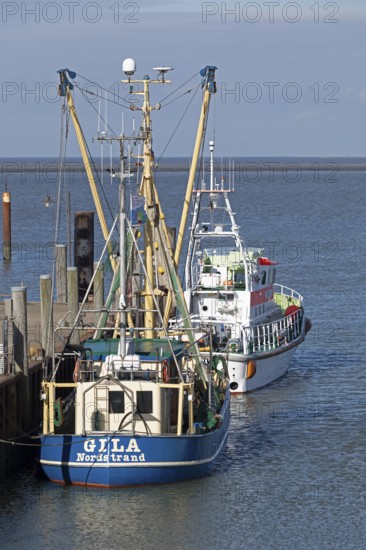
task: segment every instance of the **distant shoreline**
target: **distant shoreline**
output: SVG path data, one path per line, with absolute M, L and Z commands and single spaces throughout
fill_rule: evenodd
M 344 162 L 344 158 L 340 161 L 335 160 L 323 160 L 307 162 L 299 162 L 294 158 L 287 161 L 271 159 L 267 160 L 241 159 L 226 160 L 215 163 L 215 169 L 217 173 L 224 172 L 289 172 L 296 171 L 331 172 L 354 171 L 366 171 L 366 162 Z M 0 174 L 14 175 L 28 173 L 38 173 L 40 172 L 49 174 L 58 172 L 58 163 L 57 159 L 36 159 L 32 161 L 29 159 L 8 159 L 0 162 Z M 156 170 L 162 172 L 189 172 L 189 159 L 173 160 L 165 160 L 156 166 Z M 70 159 L 64 163 L 64 171 L 67 173 L 80 173 L 85 172 L 85 168 L 78 158 L 74 160 Z M 99 174 L 102 171 L 100 163 L 94 163 L 93 166 Z M 118 171 L 118 161 L 113 161 L 113 170 Z M 108 165 L 105 164 L 103 170 L 105 172 Z M 133 166 L 131 171 L 137 171 Z

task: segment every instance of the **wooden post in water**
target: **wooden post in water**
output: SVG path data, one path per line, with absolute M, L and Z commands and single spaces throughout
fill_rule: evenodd
M 4 317 L 8 317 L 8 319 L 12 319 L 13 315 L 13 304 L 11 299 L 9 298 L 4 300 Z
M 46 357 L 50 357 L 52 352 L 53 332 L 53 312 L 52 289 L 52 280 L 51 275 L 42 275 L 40 278 L 40 296 L 41 318 L 41 343 Z
M 97 270 L 98 263 L 96 261 L 94 264 L 94 271 L 96 270 L 94 281 L 94 309 L 101 309 L 104 304 L 104 274 L 103 267 L 101 264 Z
M 28 365 L 28 352 L 27 347 L 28 343 L 27 320 L 27 292 L 25 286 L 11 288 L 13 307 L 13 347 L 14 353 L 15 373 L 22 373 L 23 375 L 19 389 L 19 398 L 21 405 L 21 414 L 20 425 L 26 430 L 29 426 L 29 388 Z
M 21 286 L 11 288 L 13 308 L 13 345 L 14 351 L 15 373 L 22 372 L 26 375 L 28 375 L 27 346 L 28 339 L 27 330 L 27 298 L 26 287 Z
M 78 292 L 78 275 L 76 267 L 67 267 L 67 285 L 68 307 L 69 311 L 75 315 L 70 316 L 70 325 L 73 325 L 74 321 L 79 309 Z M 74 331 L 70 339 L 70 344 L 76 344 L 80 343 L 80 336 L 78 331 Z
M 11 254 L 12 256 L 11 249 L 11 197 L 10 193 L 6 190 L 2 195 L 3 215 L 3 259 L 8 261 L 11 260 Z
M 4 354 L 4 370 L 5 374 L 14 374 L 13 370 L 14 368 L 13 362 L 10 360 L 9 362 L 9 349 L 12 349 L 13 340 L 9 341 L 12 336 L 12 330 L 10 330 L 10 324 L 13 319 L 13 303 L 12 299 L 4 299 L 4 311 L 3 332 Z M 8 322 L 5 325 L 5 320 Z
M 55 244 L 56 266 L 56 287 L 57 303 L 67 303 L 67 249 L 66 245 L 62 244 Z

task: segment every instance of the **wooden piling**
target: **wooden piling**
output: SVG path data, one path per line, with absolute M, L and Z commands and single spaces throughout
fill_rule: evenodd
M 11 299 L 5 299 L 4 302 L 4 317 L 7 317 L 9 320 L 12 319 L 13 315 L 13 303 Z
M 69 311 L 73 314 L 70 320 L 70 325 L 72 325 L 77 314 L 79 309 L 78 292 L 78 275 L 76 267 L 68 267 L 67 270 L 67 285 L 68 307 Z M 70 339 L 70 344 L 78 344 L 80 341 L 79 332 L 75 330 Z
M 56 287 L 57 303 L 67 303 L 67 249 L 66 245 L 62 244 L 55 244 L 56 270 Z
M 9 361 L 9 348 L 13 349 L 12 330 L 11 332 L 10 328 L 13 318 L 13 303 L 12 299 L 4 299 L 4 317 L 2 327 L 3 354 L 4 352 L 3 361 L 4 374 L 13 374 L 13 366 L 12 361 Z
M 52 280 L 51 275 L 42 275 L 40 278 L 40 293 L 41 315 L 41 343 L 46 357 L 50 357 L 52 352 L 53 332 L 53 311 L 52 288 Z
M 28 359 L 28 352 L 27 348 L 28 344 L 27 309 L 27 291 L 25 286 L 13 287 L 11 290 L 12 294 L 13 312 L 13 346 L 15 373 L 21 373 L 22 377 L 19 388 L 19 397 L 21 405 L 19 423 L 26 432 L 29 427 L 29 382 Z
M 3 214 L 3 259 L 9 261 L 11 260 L 11 254 L 12 256 L 11 247 L 11 196 L 9 192 L 5 191 L 2 196 Z
M 14 355 L 15 371 L 16 373 L 21 372 L 27 376 L 28 374 L 28 362 L 27 357 L 28 353 L 27 348 L 28 339 L 27 322 L 27 296 L 26 287 L 22 286 L 20 287 L 15 287 L 11 288 L 13 309 L 13 343 Z

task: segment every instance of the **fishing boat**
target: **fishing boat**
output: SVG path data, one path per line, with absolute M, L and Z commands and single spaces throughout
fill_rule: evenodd
M 109 230 L 97 202 L 97 207 L 105 240 L 105 245 L 71 329 L 69 319 L 59 322 L 54 334 L 51 366 L 45 369 L 41 395 L 43 400 L 43 429 L 40 442 L 39 465 L 49 480 L 62 484 L 111 487 L 174 482 L 206 475 L 225 446 L 230 422 L 229 392 L 225 357 L 220 355 L 211 361 L 201 355 L 188 314 L 153 176 L 153 158 L 151 123 L 150 84 L 165 84 L 168 67 L 159 67 L 157 79 L 132 80 L 136 63 L 128 58 L 122 65 L 132 92 L 143 97 L 142 122 L 139 134 L 133 136 L 133 141 L 142 143 L 140 196 L 144 203 L 144 215 L 135 226 L 126 214 L 126 178 L 131 176 L 124 163 L 126 137 L 120 136 L 121 165 L 120 170 L 119 213 Z M 94 199 L 98 199 L 86 147 L 71 92 L 76 73 L 67 69 L 60 71 L 60 92 L 74 125 Z M 102 261 L 106 256 L 113 270 L 113 279 L 106 303 L 100 311 L 85 310 L 95 278 Z M 185 340 L 172 338 L 164 321 L 164 303 L 168 296 L 184 320 Z M 207 67 L 202 73 L 204 90 L 210 90 L 212 74 Z M 112 239 L 118 227 L 119 255 L 113 250 Z M 76 334 L 88 336 L 76 344 L 71 338 Z M 98 323 L 87 321 L 91 313 L 97 315 Z M 64 346 L 59 350 L 56 344 L 66 339 Z
M 227 354 L 231 393 L 243 393 L 263 387 L 286 373 L 297 348 L 303 341 L 312 323 L 305 317 L 302 296 L 296 291 L 275 282 L 277 262 L 265 256 L 262 248 L 245 246 L 239 232 L 229 198 L 232 188 L 231 180 L 223 175 L 217 182 L 214 170 L 214 142 L 210 141 L 209 184 L 203 179 L 194 191 L 193 215 L 185 267 L 186 299 L 192 322 L 202 341 L 203 348 L 209 346 L 206 335 L 209 326 L 213 329 L 213 343 L 215 352 Z

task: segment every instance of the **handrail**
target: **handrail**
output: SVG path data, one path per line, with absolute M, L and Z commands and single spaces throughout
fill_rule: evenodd
M 287 296 L 300 301 L 302 304 L 303 300 L 303 296 L 296 291 L 288 287 L 275 283 L 274 282 L 273 288 L 274 294 L 279 294 Z
M 300 336 L 302 328 L 304 313 L 302 309 L 298 309 L 297 311 L 270 323 L 255 325 L 248 327 L 243 327 L 242 332 L 243 337 L 244 353 L 249 353 L 269 351 L 288 344 Z

